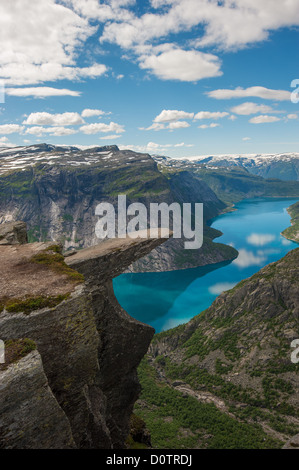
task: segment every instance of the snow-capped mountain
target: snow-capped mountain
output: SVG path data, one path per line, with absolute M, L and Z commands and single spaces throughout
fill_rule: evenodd
M 251 154 L 243 155 L 237 154 L 229 155 L 225 154 L 221 155 L 211 155 L 188 157 L 181 159 L 172 159 L 168 157 L 164 157 L 154 156 L 155 160 L 162 165 L 167 166 L 171 166 L 179 168 L 186 166 L 191 167 L 189 166 L 195 167 L 199 165 L 215 169 L 220 168 L 239 167 L 244 168 L 253 174 L 261 176 L 267 179 L 279 179 L 287 181 L 291 180 L 295 181 L 299 181 L 299 153 L 285 153 L 283 154 Z

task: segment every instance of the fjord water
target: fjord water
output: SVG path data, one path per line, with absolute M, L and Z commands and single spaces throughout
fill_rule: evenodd
M 247 200 L 236 204 L 236 211 L 222 215 L 212 221 L 211 226 L 221 231 L 224 235 L 214 241 L 234 246 L 239 252 L 239 256 L 235 261 L 186 270 L 161 273 L 124 274 L 114 280 L 114 289 L 118 300 L 122 307 L 133 317 L 145 323 L 152 325 L 158 332 L 169 329 L 186 322 L 210 306 L 217 296 L 226 290 L 233 288 L 238 282 L 251 276 L 266 265 L 279 259 L 299 245 L 282 237 L 281 232 L 290 225 L 290 217 L 286 209 L 298 200 L 285 198 L 283 199 L 259 199 Z

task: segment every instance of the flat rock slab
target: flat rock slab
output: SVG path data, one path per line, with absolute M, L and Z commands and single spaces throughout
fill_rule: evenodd
M 15 298 L 21 299 L 26 297 L 63 295 L 74 290 L 75 286 L 65 275 L 57 273 L 47 266 L 29 262 L 30 258 L 46 249 L 54 243 L 52 241 L 47 243 L 37 243 L 22 245 L 0 246 L 0 263 L 1 271 L 0 298 L 10 299 Z

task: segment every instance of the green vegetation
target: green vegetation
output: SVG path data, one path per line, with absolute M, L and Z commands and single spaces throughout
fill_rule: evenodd
M 58 245 L 53 245 L 46 249 L 42 252 L 35 255 L 29 260 L 29 262 L 41 265 L 45 265 L 54 271 L 59 274 L 66 275 L 68 279 L 76 283 L 84 282 L 84 276 L 71 268 L 65 263 L 63 255 L 61 253 L 61 247 Z
M 15 313 L 21 312 L 28 315 L 33 311 L 45 308 L 54 308 L 63 301 L 68 299 L 70 297 L 70 293 L 56 296 L 51 296 L 45 297 L 47 296 L 28 297 L 24 299 L 11 299 L 1 305 L 0 304 L 1 312 L 5 308 L 8 312 Z
M 288 239 L 292 240 L 296 242 L 299 242 L 299 202 L 297 202 L 288 209 L 288 211 L 291 216 L 291 220 L 292 226 L 283 231 L 282 234 Z
M 276 179 L 265 179 L 259 176 L 253 175 L 246 170 L 241 168 L 219 168 L 216 170 L 200 167 L 199 169 L 193 170 L 195 175 L 207 183 L 210 188 L 216 193 L 219 199 L 229 204 L 233 204 L 240 201 L 245 198 L 264 197 L 298 197 L 299 191 L 299 182 L 295 181 L 283 181 Z
M 217 409 L 214 404 L 205 404 L 190 396 L 186 397 L 169 386 L 158 383 L 155 369 L 148 364 L 144 359 L 139 368 L 139 376 L 143 389 L 140 401 L 137 404 L 135 411 L 137 415 L 144 419 L 151 433 L 153 447 L 158 448 L 176 449 L 193 448 L 228 449 L 255 449 L 278 448 L 282 446 L 281 442 L 268 436 L 257 423 L 251 424 L 240 422 L 227 414 Z
M 5 342 L 5 363 L 0 365 L 0 371 L 8 368 L 8 366 L 18 361 L 27 355 L 32 351 L 36 349 L 36 345 L 35 342 L 29 339 L 25 338 L 26 339 L 12 339 Z

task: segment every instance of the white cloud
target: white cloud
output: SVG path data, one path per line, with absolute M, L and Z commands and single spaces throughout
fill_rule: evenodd
M 78 113 L 67 112 L 62 114 L 52 114 L 45 112 L 40 112 L 36 113 L 31 113 L 27 119 L 22 124 L 29 125 L 40 125 L 59 126 L 57 127 L 65 126 L 80 125 L 84 123 L 83 119 L 81 117 Z
M 214 112 L 200 111 L 202 112 L 198 112 L 194 117 L 194 119 L 198 120 L 211 119 L 220 119 L 228 116 L 230 114 L 226 112 Z
M 251 119 L 250 120 L 249 122 L 253 124 L 257 124 L 270 123 L 277 122 L 281 120 L 281 119 L 275 116 L 261 115 L 259 116 L 257 116 Z
M 152 130 L 157 131 L 164 130 L 166 128 L 164 124 L 160 123 L 153 123 L 152 125 L 147 128 L 141 127 L 140 126 L 139 130 L 148 131 Z
M 298 118 L 298 114 L 288 114 L 287 117 L 289 120 L 297 120 Z
M 23 131 L 24 129 L 24 127 L 16 124 L 3 124 L 5 125 L 0 125 L 0 134 L 5 134 L 7 135 L 15 133 L 19 133 Z
M 128 10 L 127 17 L 117 18 L 106 23 L 101 40 L 116 43 L 124 48 L 132 48 L 137 45 L 145 44 L 166 36 L 171 33 L 178 33 L 182 31 L 189 31 L 200 24 L 205 29 L 194 42 L 194 46 L 199 47 L 216 44 L 224 49 L 237 49 L 253 43 L 267 39 L 270 31 L 285 27 L 299 24 L 299 5 L 297 0 L 263 0 L 227 0 L 222 2 L 207 0 L 152 0 L 152 6 L 157 9 L 156 12 L 146 13 L 138 17 Z
M 4 148 L 3 147 L 7 148 L 14 147 L 14 146 L 15 145 L 10 142 L 9 141 L 7 137 L 1 137 L 0 140 L 0 148 Z
M 188 122 L 184 121 L 179 121 L 175 122 L 172 122 L 166 127 L 171 130 L 186 128 L 190 127 L 190 124 Z
M 249 137 L 245 137 L 241 140 L 245 141 L 249 141 L 252 139 Z
M 237 259 L 233 261 L 233 264 L 237 264 L 236 265 L 241 268 L 245 268 L 251 266 L 262 266 L 264 262 L 265 262 L 267 258 L 261 255 L 257 257 L 254 253 L 249 251 L 245 249 L 240 249 L 239 251 L 239 255 Z
M 79 97 L 81 94 L 81 92 L 65 89 L 60 89 L 48 87 L 28 87 L 26 88 L 6 88 L 5 93 L 10 96 L 21 97 L 26 97 L 43 98 L 55 96 L 68 96 Z
M 33 126 L 35 127 L 30 127 L 26 129 L 25 134 L 28 134 L 37 136 L 41 136 L 45 134 L 49 134 L 52 136 L 64 136 L 76 134 L 78 132 L 75 130 L 70 128 L 60 127 L 55 127 L 45 128 L 41 126 Z
M 85 118 L 97 116 L 101 116 L 105 114 L 104 111 L 96 109 L 85 109 L 81 114 L 82 117 Z
M 264 87 L 259 86 L 256 86 L 245 89 L 240 87 L 233 90 L 227 89 L 220 89 L 209 92 L 206 94 L 210 97 L 220 100 L 236 98 L 243 98 L 254 97 L 259 98 L 276 101 L 290 101 L 291 97 L 291 93 L 289 91 L 268 89 Z
M 153 52 L 148 55 L 143 55 L 140 57 L 139 64 L 140 68 L 148 70 L 157 77 L 163 80 L 176 80 L 190 82 L 194 82 L 205 78 L 216 77 L 222 75 L 222 72 L 220 71 L 221 63 L 217 56 L 200 52 L 195 50 L 185 50 L 171 47 L 168 50 L 160 52 Z
M 101 140 L 113 140 L 121 138 L 123 136 L 119 135 L 115 134 L 116 135 L 111 135 L 100 137 Z
M 4 79 L 8 85 L 27 85 L 64 79 L 73 80 L 89 77 L 93 78 L 101 76 L 108 70 L 104 64 L 94 64 L 89 67 L 80 68 L 76 64 L 78 50 L 90 36 L 96 32 L 97 27 L 91 26 L 86 18 L 81 17 L 69 8 L 52 0 L 41 0 L 37 1 L 27 0 L 16 0 L 9 2 L 1 0 L 0 5 L 0 40 L 1 44 L 0 61 L 0 78 Z
M 172 110 L 163 110 L 159 115 L 155 117 L 154 122 L 157 123 L 165 123 L 177 121 L 183 119 L 191 119 L 194 117 L 194 113 L 184 112 L 186 111 Z
M 101 132 L 103 133 L 114 132 L 118 134 L 125 132 L 124 127 L 124 126 L 118 124 L 113 122 L 110 122 L 110 124 L 98 123 L 94 123 L 82 126 L 80 129 L 81 132 L 88 135 L 96 134 Z
M 241 115 L 248 115 L 262 113 L 269 113 L 276 112 L 270 106 L 264 105 L 257 105 L 256 103 L 250 102 L 246 102 L 232 108 L 231 111 L 236 114 Z
M 153 154 L 160 153 L 164 153 L 168 151 L 172 148 L 183 147 L 193 147 L 193 145 L 181 143 L 177 144 L 160 144 L 153 142 L 149 142 L 149 143 L 143 146 L 129 145 L 131 144 L 125 145 L 119 145 L 120 150 L 124 150 L 128 149 L 133 150 L 137 152 Z
M 220 126 L 220 124 L 216 123 L 211 123 L 207 125 L 208 124 L 206 124 L 198 126 L 199 129 L 202 129 L 215 128 Z
M 275 240 L 276 237 L 274 235 L 270 234 L 261 234 L 253 233 L 247 237 L 247 242 L 252 245 L 255 246 L 264 246 L 270 243 Z

